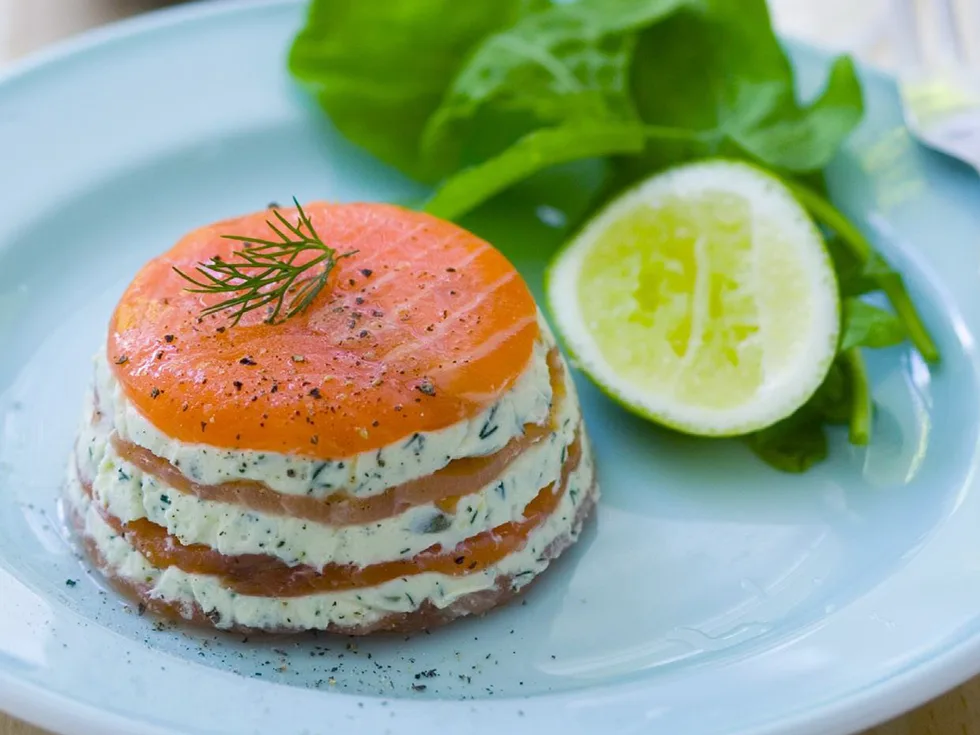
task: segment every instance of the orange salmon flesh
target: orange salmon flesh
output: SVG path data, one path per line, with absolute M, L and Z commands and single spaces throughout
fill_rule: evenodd
M 173 267 L 192 275 L 198 265 L 217 257 L 230 262 L 244 245 L 222 235 L 277 239 L 268 225 L 273 213 L 264 211 L 200 228 L 183 238 L 168 252 L 149 262 L 128 286 L 111 319 L 106 357 L 128 400 L 161 432 L 181 442 L 334 459 L 378 449 L 414 432 L 436 431 L 473 417 L 499 399 L 528 367 L 539 332 L 536 305 L 525 283 L 507 259 L 485 241 L 455 225 L 421 213 L 386 204 L 335 204 L 319 202 L 303 207 L 321 240 L 341 253 L 357 252 L 339 260 L 326 285 L 307 310 L 280 323 L 266 323 L 267 312 L 252 311 L 233 327 L 226 311 L 202 318 L 200 311 L 235 294 L 194 294 Z M 279 209 L 290 222 L 298 222 L 297 209 Z

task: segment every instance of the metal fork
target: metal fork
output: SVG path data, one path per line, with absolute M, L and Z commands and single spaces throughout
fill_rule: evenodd
M 892 0 L 892 17 L 900 67 L 899 82 L 906 124 L 912 134 L 927 146 L 964 161 L 980 172 L 980 81 L 972 68 L 964 42 L 964 34 L 969 35 L 969 24 L 963 20 L 952 0 Z M 926 33 L 932 31 L 936 40 L 935 53 L 928 53 Z M 926 12 L 919 16 L 920 7 Z

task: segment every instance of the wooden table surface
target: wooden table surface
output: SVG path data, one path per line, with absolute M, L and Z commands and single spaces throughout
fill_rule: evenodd
M 777 25 L 787 34 L 841 49 L 848 49 L 866 61 L 888 67 L 890 60 L 887 39 L 883 37 L 888 0 L 819 0 L 770 0 Z M 160 0 L 0 0 L 0 65 L 47 44 L 90 27 L 151 9 L 164 3 Z M 980 677 L 905 715 L 868 731 L 862 735 L 980 735 Z M 48 735 L 43 731 L 0 713 L 0 735 Z

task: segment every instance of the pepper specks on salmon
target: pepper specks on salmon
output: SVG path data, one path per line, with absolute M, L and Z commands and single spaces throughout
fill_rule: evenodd
M 529 363 L 538 334 L 537 313 L 531 294 L 510 263 L 483 240 L 450 223 L 391 205 L 318 203 L 305 208 L 321 236 L 340 250 L 358 250 L 357 254 L 337 262 L 335 282 L 301 314 L 277 324 L 266 324 L 261 313 L 248 313 L 237 326 L 221 331 L 222 314 L 200 317 L 201 311 L 220 297 L 188 292 L 173 267 L 187 268 L 210 257 L 228 257 L 238 245 L 220 238 L 227 231 L 261 238 L 267 229 L 265 212 L 201 228 L 143 268 L 127 289 L 112 318 L 107 348 L 113 370 L 129 401 L 164 434 L 181 441 L 199 441 L 205 421 L 209 445 L 288 453 L 327 459 L 375 450 L 412 433 L 437 431 L 477 415 L 507 392 Z M 324 375 L 332 375 L 349 388 L 311 403 L 305 416 L 294 416 L 303 382 L 319 386 Z M 244 390 L 254 376 L 266 379 L 266 388 Z M 163 342 L 171 345 L 162 360 L 153 360 Z M 148 394 L 155 385 L 162 391 L 155 400 Z M 357 427 L 374 426 L 365 438 Z M 203 376 L 223 377 L 205 385 Z

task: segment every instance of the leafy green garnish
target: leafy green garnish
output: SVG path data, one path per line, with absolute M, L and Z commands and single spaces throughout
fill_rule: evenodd
M 799 200 L 810 212 L 816 220 L 836 233 L 838 243 L 845 245 L 850 251 L 851 257 L 859 263 L 861 272 L 872 278 L 879 289 L 884 292 L 904 326 L 912 343 L 928 362 L 939 361 L 939 352 L 916 310 L 900 275 L 885 264 L 882 258 L 874 250 L 872 245 L 854 224 L 825 198 L 802 184 L 790 182 L 790 186 Z
M 826 458 L 828 453 L 828 442 L 823 426 L 822 417 L 806 405 L 792 415 L 764 429 L 748 435 L 745 440 L 755 454 L 772 466 L 783 471 L 797 473 L 805 471 Z
M 797 103 L 791 66 L 773 32 L 765 1 L 710 0 L 650 28 L 640 35 L 631 77 L 637 109 L 647 123 L 717 131 L 714 147 L 653 146 L 642 163 L 645 167 L 666 165 L 716 153 L 748 157 L 766 166 L 789 172 L 815 171 L 824 167 L 862 116 L 862 95 L 850 61 L 844 57 L 834 62 L 824 93 L 807 107 Z
M 538 128 L 571 125 L 584 135 L 591 125 L 608 125 L 610 121 L 633 122 L 684 133 L 667 137 L 651 136 L 643 155 L 617 159 L 628 180 L 663 165 L 717 153 L 745 156 L 779 170 L 796 173 L 822 169 L 863 114 L 860 89 L 850 59 L 835 62 L 823 94 L 807 108 L 797 105 L 791 68 L 770 27 L 764 0 L 697 2 L 693 0 L 581 0 L 527 16 L 512 27 L 493 35 L 476 48 L 424 130 L 422 144 L 423 157 L 454 166 L 484 165 L 495 157 L 507 157 L 494 170 L 518 158 L 505 149 Z M 525 178 L 550 164 L 544 160 L 535 168 L 523 164 L 520 174 Z M 474 208 L 484 200 L 469 196 Z
M 446 181 L 425 207 L 428 212 L 447 219 L 457 219 L 480 203 L 513 184 L 546 167 L 578 159 L 640 153 L 643 148 L 646 138 L 643 127 L 637 124 L 611 122 L 603 125 L 591 125 L 584 129 L 572 125 L 535 131 L 525 136 L 503 153 L 479 165 L 462 171 Z
M 866 445 L 870 440 L 873 409 L 867 375 L 862 357 L 855 347 L 842 352 L 841 356 L 848 372 L 851 409 L 849 420 L 849 438 L 852 444 L 859 445 Z
M 315 90 L 318 100 L 340 132 L 384 161 L 414 177 L 429 181 L 433 180 L 433 162 L 420 158 L 418 142 L 423 130 L 472 47 L 491 34 L 514 23 L 521 16 L 546 4 L 524 0 L 461 1 L 457 0 L 393 0 L 352 2 L 348 0 L 314 0 L 309 7 L 307 22 L 294 41 L 289 58 L 290 72 Z
M 671 14 L 679 7 L 694 4 L 689 0 L 586 0 L 551 7 L 539 13 L 527 15 L 513 26 L 493 35 L 475 49 L 425 129 L 422 141 L 423 151 L 435 159 L 453 161 L 457 166 L 500 154 L 508 144 L 506 137 L 495 146 L 488 145 L 486 132 L 494 128 L 503 129 L 512 139 L 542 127 L 573 125 L 585 134 L 589 124 L 607 124 L 611 121 L 638 121 L 629 89 L 629 76 L 635 40 L 633 33 Z
M 294 42 L 290 57 L 291 73 L 315 89 L 320 103 L 344 135 L 414 178 L 432 182 L 488 162 L 533 133 L 558 127 L 571 145 L 573 132 L 595 139 L 589 127 L 641 122 L 649 128 L 684 131 L 686 135 L 649 138 L 645 155 L 624 157 L 611 150 L 625 166 L 648 173 L 651 166 L 719 152 L 741 154 L 788 172 L 821 169 L 862 114 L 860 90 L 849 60 L 840 60 L 832 69 L 826 92 L 808 108 L 796 104 L 791 68 L 771 29 L 764 0 L 582 0 L 557 4 L 511 0 L 396 0 L 384 3 L 350 3 L 343 0 L 312 0 L 307 23 Z M 473 176 L 453 183 L 455 194 L 475 207 L 500 190 Z M 520 148 L 486 170 L 514 184 L 553 164 L 547 156 L 535 167 L 523 161 L 511 176 L 501 177 L 503 169 L 519 160 Z M 462 185 L 475 187 L 463 196 Z
M 843 57 L 834 61 L 823 93 L 808 107 L 802 108 L 797 106 L 793 97 L 791 80 L 787 79 L 778 103 L 761 119 L 744 129 L 732 133 L 733 141 L 750 155 L 772 167 L 795 172 L 808 172 L 822 169 L 836 153 L 842 141 L 858 123 L 863 113 L 861 91 L 851 59 Z
M 826 426 L 847 423 L 853 444 L 869 441 L 873 406 L 860 348 L 886 347 L 909 339 L 928 362 L 938 360 L 938 352 L 899 276 L 875 250 L 860 231 L 823 193 L 823 170 L 864 114 L 860 83 L 849 57 L 834 60 L 820 94 L 804 104 L 797 97 L 792 66 L 772 28 L 765 0 L 397 0 L 355 3 L 344 0 L 312 0 L 307 24 L 294 43 L 289 65 L 294 75 L 311 86 L 334 123 L 348 138 L 414 178 L 438 184 L 425 209 L 455 221 L 501 192 L 558 165 L 591 158 L 606 161 L 607 178 L 591 206 L 596 207 L 634 181 L 670 165 L 715 155 L 746 159 L 782 177 L 826 234 L 843 302 L 841 348 L 820 390 L 794 415 L 745 439 L 766 462 L 785 471 L 802 471 L 827 456 Z M 860 298 L 882 292 L 895 312 L 883 310 Z
M 851 444 L 862 445 L 868 444 L 873 410 L 863 361 L 857 348 L 839 353 L 823 383 L 807 402 L 790 416 L 764 429 L 745 436 L 745 440 L 754 453 L 773 467 L 788 472 L 803 472 L 827 457 L 828 445 L 825 427 L 829 425 L 848 424 Z
M 851 248 L 844 244 L 839 236 L 833 236 L 826 240 L 827 249 L 832 258 L 838 281 L 841 297 L 858 296 L 879 290 L 881 279 L 894 277 L 894 272 L 885 260 L 877 253 L 872 253 L 867 260 L 860 259 Z
M 884 348 L 899 344 L 905 340 L 907 336 L 904 326 L 897 316 L 890 312 L 879 308 L 857 298 L 850 297 L 843 300 L 843 330 L 839 349 L 843 352 L 856 347 Z
M 832 364 L 824 381 L 812 397 L 808 403 L 818 414 L 823 422 L 831 424 L 846 424 L 850 421 L 852 406 L 852 389 L 848 367 L 842 355 L 838 356 Z

